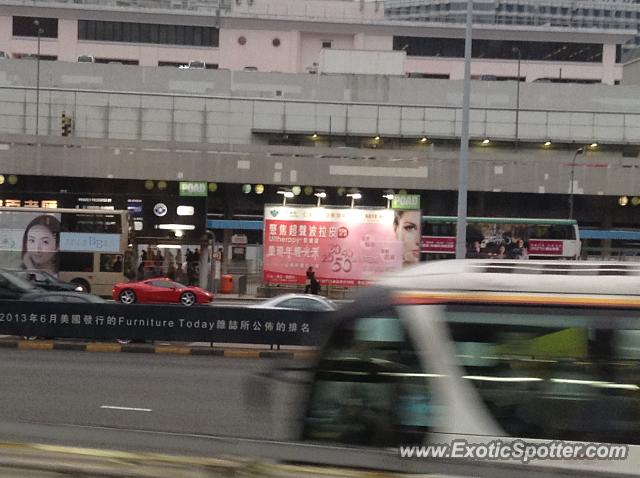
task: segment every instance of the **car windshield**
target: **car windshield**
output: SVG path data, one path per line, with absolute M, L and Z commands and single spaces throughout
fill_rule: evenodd
M 6 271 L 0 271 L 0 275 L 17 288 L 24 290 L 36 290 L 37 288 L 33 284 L 26 280 L 13 273 Z
M 39 281 L 45 281 L 49 283 L 60 282 L 60 280 L 48 272 L 41 270 L 18 270 L 14 271 L 10 271 L 14 274 L 22 278 L 27 279 L 33 273 Z

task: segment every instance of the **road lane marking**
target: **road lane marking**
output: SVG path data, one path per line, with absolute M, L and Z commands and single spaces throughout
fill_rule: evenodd
M 108 409 L 121 410 L 130 411 L 151 412 L 152 410 L 153 409 L 143 408 L 125 407 L 119 406 L 115 406 L 103 405 L 99 408 L 104 409 Z

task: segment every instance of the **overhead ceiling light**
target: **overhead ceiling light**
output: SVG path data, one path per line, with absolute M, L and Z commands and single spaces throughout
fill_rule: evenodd
M 618 200 L 619 205 L 622 206 L 626 206 L 629 202 L 629 198 L 626 196 L 620 196 Z
M 176 244 L 160 244 L 156 246 L 159 249 L 181 249 L 181 246 Z M 180 233 L 183 231 L 175 231 Z
M 312 135 L 312 139 L 316 139 L 318 138 L 318 134 L 316 133 L 315 133 Z
M 600 145 L 596 142 L 594 142 L 590 144 L 590 148 L 596 148 Z
M 482 142 L 483 145 L 487 145 L 490 144 L 490 140 L 488 139 L 484 139 Z
M 195 212 L 195 210 L 193 206 L 186 206 L 182 205 L 177 207 L 177 215 L 180 216 L 193 216 Z
M 551 146 L 552 142 L 551 144 L 551 141 L 546 141 L 544 144 L 545 147 Z
M 425 143 L 429 140 L 425 137 L 422 137 L 420 140 L 421 143 Z
M 378 135 L 377 134 L 374 138 L 375 141 L 379 141 L 380 140 L 380 136 Z
M 185 224 L 160 224 L 159 226 L 158 224 L 158 229 L 165 230 L 195 230 L 196 226 L 195 225 Z

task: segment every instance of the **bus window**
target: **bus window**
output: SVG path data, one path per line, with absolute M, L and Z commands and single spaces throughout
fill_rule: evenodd
M 498 423 L 509 435 L 527 438 L 640 444 L 640 330 L 609 329 L 605 325 L 613 323 L 608 312 L 588 314 L 572 309 L 534 310 L 528 309 L 496 308 L 487 314 L 487 306 L 448 306 L 447 320 L 460 365 L 464 370 L 462 379 L 470 381 Z M 640 329 L 636 317 L 634 322 L 625 322 Z
M 60 270 L 63 271 L 86 272 L 93 272 L 93 253 L 60 252 Z
M 419 357 L 407 337 L 401 322 L 392 310 L 384 313 L 361 317 L 345 322 L 336 330 L 325 349 L 318 366 L 308 411 L 305 421 L 304 438 L 313 441 L 325 441 L 367 446 L 396 446 L 402 444 L 421 443 L 428 429 L 433 425 L 436 408 L 432 402 L 429 384 L 420 363 Z
M 123 262 L 122 255 L 116 254 L 100 254 L 100 272 L 123 272 Z

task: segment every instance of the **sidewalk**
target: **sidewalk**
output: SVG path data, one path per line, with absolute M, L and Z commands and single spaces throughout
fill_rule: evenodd
M 81 339 L 25 340 L 19 336 L 0 336 L 0 348 L 11 348 L 21 350 L 38 350 L 42 351 L 61 350 L 108 353 L 150 353 L 161 354 L 207 356 L 228 358 L 275 359 L 314 360 L 317 354 L 317 349 L 310 347 L 289 347 L 278 349 L 272 349 L 269 345 L 255 344 L 229 344 L 194 342 L 190 343 L 182 342 L 169 343 L 164 341 L 158 341 L 154 343 L 142 343 L 120 344 L 114 341 L 92 342 Z

